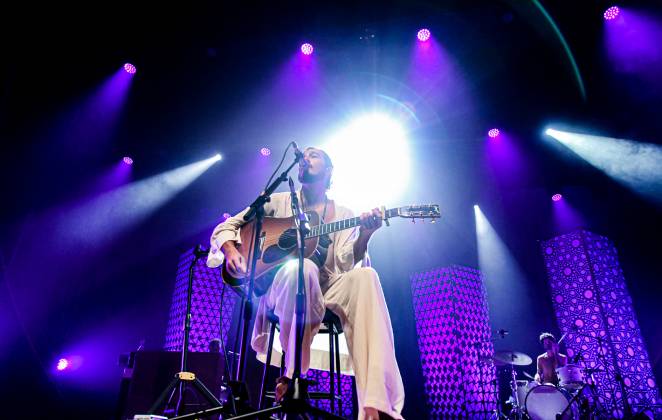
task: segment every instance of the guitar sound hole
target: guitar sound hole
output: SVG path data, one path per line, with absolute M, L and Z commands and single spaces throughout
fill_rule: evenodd
M 277 245 L 270 246 L 263 251 L 262 258 L 263 262 L 268 263 L 276 262 L 290 254 L 290 252 L 297 246 L 296 230 L 292 229 L 288 229 L 280 235 Z
M 297 231 L 294 229 L 288 229 L 280 235 L 278 242 L 278 247 L 289 252 L 297 246 Z

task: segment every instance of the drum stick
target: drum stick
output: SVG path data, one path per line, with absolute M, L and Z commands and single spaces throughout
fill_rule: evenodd
M 557 345 L 560 345 L 565 338 L 568 334 L 567 332 L 563 334 L 557 343 Z

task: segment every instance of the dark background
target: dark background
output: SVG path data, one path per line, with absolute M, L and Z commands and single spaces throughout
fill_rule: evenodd
M 428 111 L 435 115 L 410 133 L 414 166 L 409 200 L 439 202 L 446 216 L 437 226 L 397 224 L 378 233 L 371 246 L 373 264 L 380 273 L 395 332 L 397 354 L 406 386 L 405 418 L 423 418 L 426 413 L 413 319 L 409 273 L 448 264 L 478 265 L 472 204 L 479 204 L 524 271 L 526 284 L 514 284 L 511 279 L 489 279 L 502 297 L 511 288 L 519 299 L 490 301 L 493 326 L 513 331 L 506 346 L 534 355 L 538 353 L 537 334 L 543 329 L 558 333 L 537 241 L 560 234 L 552 222 L 550 196 L 559 191 L 583 217 L 585 228 L 611 238 L 616 244 L 657 380 L 662 380 L 662 333 L 659 304 L 661 274 L 659 236 L 662 229 L 659 209 L 540 134 L 549 122 L 560 122 L 600 135 L 660 143 L 662 92 L 659 84 L 611 69 L 603 51 L 603 2 L 543 2 L 570 44 L 585 84 L 586 99 L 582 98 L 567 58 L 549 25 L 533 6 L 513 1 L 455 1 L 439 2 L 260 2 L 153 5 L 110 2 L 49 6 L 30 4 L 5 13 L 3 60 L 0 99 L 0 134 L 3 149 L 0 242 L 2 269 L 0 306 L 3 376 L 0 394 L 4 411 L 32 410 L 30 417 L 57 416 L 106 418 L 112 415 L 120 379 L 117 355 L 135 349 L 142 339 L 151 350 L 162 346 L 179 255 L 199 242 L 204 244 L 223 213 L 238 211 L 259 192 L 289 139 L 308 144 L 352 109 L 340 109 L 334 97 L 352 94 L 366 101 L 391 88 L 389 80 L 404 80 L 415 31 L 426 25 L 456 64 L 466 84 L 453 93 L 472 102 L 443 103 Z M 82 249 L 61 259 L 47 257 L 54 249 L 47 232 L 34 228 L 33 222 L 83 196 L 90 181 L 126 154 L 134 158 L 132 178 L 136 181 L 219 153 L 225 158 L 141 223 L 100 249 Z M 66 128 L 84 99 L 127 60 L 138 68 L 117 126 L 112 132 L 83 137 Z M 310 108 L 288 106 L 272 88 L 280 69 L 304 40 L 312 41 L 327 93 Z M 494 175 L 482 160 L 486 130 L 501 126 L 526 157 L 527 170 L 505 180 Z M 92 356 L 76 375 L 53 375 L 53 362 L 78 348 L 90 349 Z M 659 2 L 632 2 L 624 4 L 660 18 Z M 273 150 L 269 165 L 257 168 L 252 165 L 263 145 Z M 39 276 L 13 278 L 7 274 L 18 262 Z M 367 42 L 358 38 L 368 33 L 376 35 Z M 114 220 L 104 220 L 111 232 Z

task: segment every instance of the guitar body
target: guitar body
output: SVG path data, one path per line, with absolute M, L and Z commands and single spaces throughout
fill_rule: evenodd
M 294 217 L 279 218 L 273 217 L 265 217 L 259 237 L 259 248 L 255 268 L 255 294 L 259 296 L 265 293 L 270 285 L 277 268 L 290 259 L 297 258 L 297 234 Z M 256 221 L 252 220 L 242 226 L 240 230 L 241 244 L 237 244 L 237 249 L 247 262 L 249 274 L 251 269 L 251 255 L 256 225 Z M 230 275 L 224 263 L 222 271 L 222 277 L 225 283 L 233 287 L 239 287 L 248 282 L 248 277 L 242 278 L 236 278 Z M 305 239 L 304 257 L 309 257 L 314 253 L 319 241 L 319 237 L 310 237 Z M 314 212 L 306 212 L 311 227 L 319 225 L 319 216 Z

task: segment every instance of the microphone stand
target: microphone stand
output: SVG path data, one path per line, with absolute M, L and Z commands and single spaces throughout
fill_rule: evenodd
M 189 371 L 188 366 L 188 359 L 191 325 L 191 315 L 194 269 L 199 259 L 207 255 L 210 250 L 205 250 L 198 244 L 193 251 L 193 258 L 189 268 L 188 279 L 186 308 L 184 324 L 184 334 L 181 355 L 180 373 L 178 372 L 168 386 L 160 395 L 149 410 L 147 414 L 154 414 L 166 399 L 170 395 L 167 405 L 169 405 L 176 389 L 179 388 L 179 397 L 174 412 L 178 415 L 184 400 L 184 395 L 188 385 L 190 384 L 203 396 L 216 412 L 228 412 L 227 407 L 220 401 L 214 395 L 194 373 Z M 231 409 L 234 410 L 234 406 L 230 404 Z

